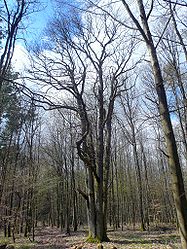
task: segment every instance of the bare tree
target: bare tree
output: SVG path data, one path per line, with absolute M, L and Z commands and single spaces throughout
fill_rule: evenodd
M 122 126 L 125 133 L 127 133 L 126 135 L 130 144 L 132 145 L 133 149 L 133 155 L 136 172 L 137 181 L 138 185 L 139 210 L 141 226 L 141 230 L 146 231 L 145 222 L 144 206 L 143 191 L 142 170 L 142 166 L 140 160 L 138 150 L 138 136 L 141 131 L 141 124 L 139 121 L 138 113 L 140 113 L 139 105 L 138 104 L 140 101 L 138 94 L 134 86 L 128 91 L 127 91 L 121 95 L 120 102 L 120 104 L 122 108 L 122 112 L 124 113 L 124 117 L 121 122 L 124 122 L 123 126 Z
M 154 77 L 155 85 L 158 97 L 159 103 L 159 110 L 162 126 L 164 132 L 167 148 L 167 152 L 168 162 L 170 169 L 172 181 L 172 188 L 175 204 L 179 226 L 180 233 L 181 237 L 182 248 L 186 248 L 187 246 L 187 202 L 185 194 L 183 179 L 181 169 L 175 138 L 173 130 L 169 113 L 168 106 L 164 84 L 158 56 L 157 51 L 157 45 L 155 45 L 151 31 L 149 22 L 149 18 L 153 9 L 154 5 L 152 4 L 150 9 L 146 12 L 144 4 L 142 0 L 137 0 L 136 6 L 137 6 L 140 16 L 141 22 L 139 22 L 126 0 L 121 0 L 124 6 L 135 26 L 139 31 L 146 44 L 148 49 L 152 67 Z
M 33 66 L 33 74 L 30 79 L 39 82 L 45 86 L 50 90 L 66 92 L 66 98 L 63 94 L 63 102 L 62 107 L 74 111 L 78 114 L 80 123 L 79 138 L 76 144 L 79 157 L 84 162 L 87 180 L 87 193 L 78 190 L 87 201 L 89 230 L 89 238 L 97 239 L 101 241 L 108 240 L 106 232 L 107 218 L 107 202 L 108 182 L 110 166 L 111 142 L 112 120 L 115 100 L 122 90 L 121 87 L 124 83 L 126 79 L 126 72 L 135 67 L 129 63 L 135 43 L 132 41 L 125 46 L 121 46 L 121 41 L 126 38 L 126 33 L 121 30 L 121 26 L 108 19 L 106 15 L 102 15 L 102 19 L 97 19 L 93 20 L 90 14 L 84 15 L 84 25 L 82 25 L 79 15 L 73 15 L 73 19 L 63 18 L 54 21 L 49 31 L 52 43 L 47 46 L 49 50 L 36 50 Z M 120 51 L 116 51 L 116 46 L 121 47 Z

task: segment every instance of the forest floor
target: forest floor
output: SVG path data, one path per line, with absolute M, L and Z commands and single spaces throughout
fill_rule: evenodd
M 110 242 L 106 242 L 102 243 L 104 249 L 111 249 L 115 246 L 118 249 L 164 249 L 180 249 L 180 244 L 179 235 L 174 230 L 170 229 L 163 231 L 162 229 L 149 232 L 134 231 L 134 230 L 127 229 L 123 231 L 108 231 L 108 237 L 110 238 Z M 47 227 L 45 228 L 39 228 L 36 230 L 35 243 L 26 243 L 18 239 L 16 244 L 16 248 L 29 249 L 29 248 L 36 249 L 73 249 L 77 248 L 88 249 L 97 249 L 97 243 L 89 243 L 85 242 L 86 240 L 86 231 L 72 232 L 70 236 L 61 232 L 60 229 Z

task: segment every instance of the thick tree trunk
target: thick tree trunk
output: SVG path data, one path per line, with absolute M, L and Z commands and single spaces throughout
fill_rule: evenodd
M 109 241 L 106 231 L 106 227 L 105 225 L 106 223 L 105 218 L 106 220 L 106 215 L 104 215 L 103 208 L 103 204 L 100 203 L 104 201 L 102 200 L 100 193 L 100 186 L 99 184 L 94 182 L 94 178 L 93 173 L 89 168 L 88 171 L 88 181 L 87 185 L 88 189 L 88 200 L 87 204 L 88 210 L 88 219 L 89 235 L 87 241 Z
M 88 215 L 88 219 L 89 235 L 87 240 L 91 242 L 92 240 L 103 241 L 108 241 L 106 233 L 106 220 L 105 222 L 106 216 L 104 213 L 103 201 L 104 201 L 103 195 L 104 187 L 103 178 L 104 144 L 103 140 L 104 120 L 104 112 L 102 90 L 102 86 L 99 92 L 100 96 L 99 111 L 100 114 L 99 119 L 99 130 L 98 145 L 97 158 L 96 155 L 96 151 L 93 144 L 92 137 L 91 129 L 91 125 L 88 119 L 86 111 L 84 102 L 81 96 L 78 95 L 77 99 L 77 103 L 79 108 L 79 114 L 81 119 L 82 137 L 77 143 L 78 154 L 84 163 L 86 171 L 87 179 L 87 195 L 82 193 L 87 200 Z
M 101 66 L 98 71 L 99 81 L 98 97 L 99 111 L 98 133 L 98 146 L 97 155 L 98 173 L 98 177 L 96 191 L 96 212 L 97 234 L 97 238 L 101 241 L 107 241 L 108 239 L 106 234 L 106 230 L 104 218 L 107 218 L 105 217 L 103 208 L 104 208 L 103 202 L 104 198 L 104 124 L 105 118 L 104 99 L 103 78 L 103 72 Z

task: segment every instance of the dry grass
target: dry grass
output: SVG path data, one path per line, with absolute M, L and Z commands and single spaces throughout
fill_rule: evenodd
M 108 237 L 110 238 L 110 242 L 102 242 L 104 249 L 111 249 L 114 245 L 118 249 L 164 249 L 180 249 L 180 242 L 178 234 L 173 230 L 169 229 L 165 231 L 161 230 L 159 231 L 143 232 L 137 230 L 135 231 L 128 229 L 124 231 L 108 231 Z M 85 242 L 86 238 L 86 231 L 72 232 L 70 236 L 66 235 L 56 228 L 51 228 L 43 228 L 37 229 L 36 234 L 35 240 L 36 240 L 34 244 L 29 243 L 28 240 L 23 241 L 23 239 L 17 239 L 15 246 L 17 248 L 30 249 L 28 248 L 39 249 L 67 249 L 67 248 L 71 249 L 75 248 L 79 246 L 83 249 L 97 249 L 97 244 Z
M 138 231 L 126 230 L 124 231 L 108 231 L 108 235 L 110 239 L 110 242 L 102 242 L 104 249 L 111 249 L 114 245 L 118 249 L 149 249 L 180 249 L 180 243 L 179 237 L 175 231 L 171 230 L 165 231 L 166 232 L 160 231 L 142 232 Z M 37 243 L 34 248 L 48 248 L 53 249 L 51 248 L 57 249 L 74 248 L 77 246 L 82 246 L 83 249 L 96 249 L 98 244 L 84 242 L 86 238 L 86 234 L 83 230 L 72 234 L 68 236 L 62 233 L 57 229 L 51 229 L 49 228 L 44 230 L 42 236 L 38 231 L 38 235 L 36 238 Z

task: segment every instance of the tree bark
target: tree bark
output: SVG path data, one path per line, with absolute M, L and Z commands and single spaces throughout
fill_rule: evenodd
M 155 48 L 153 43 L 147 44 L 150 54 L 153 72 L 155 80 L 157 94 L 159 99 L 159 109 L 161 120 L 161 122 L 164 134 L 167 147 L 168 162 L 170 170 L 172 183 L 172 190 L 176 209 L 181 239 L 182 248 L 185 249 L 187 248 L 187 202 L 185 194 L 183 178 L 178 154 L 177 147 L 173 130 L 169 113 L 166 95 L 164 87 L 163 80 Z
M 133 14 L 129 6 L 125 0 L 122 0 L 122 4 L 123 3 L 130 17 L 134 23 L 141 34 L 143 38 L 146 43 L 149 53 L 155 82 L 155 85 L 159 102 L 159 110 L 161 121 L 162 126 L 167 147 L 167 152 L 168 164 L 170 169 L 172 184 L 172 191 L 174 199 L 176 210 L 179 227 L 181 240 L 181 244 L 183 249 L 187 249 L 187 202 L 185 194 L 184 185 L 180 163 L 174 134 L 172 126 L 168 107 L 166 94 L 162 75 L 157 54 L 156 47 L 154 44 L 151 32 L 149 26 L 147 17 L 145 11 L 144 5 L 142 0 L 137 0 L 137 3 L 140 15 L 141 21 L 141 25 Z
M 143 28 L 142 29 L 139 23 L 135 18 L 124 0 L 126 8 L 137 27 L 143 36 L 147 46 L 149 52 L 155 83 L 157 93 L 159 102 L 159 110 L 161 121 L 162 126 L 167 147 L 167 152 L 168 162 L 170 170 L 172 183 L 172 189 L 176 210 L 181 240 L 182 248 L 185 249 L 187 248 L 187 202 L 185 194 L 183 178 L 178 154 L 177 147 L 169 113 L 167 101 L 166 94 L 164 86 L 163 79 L 160 67 L 156 49 L 153 42 L 152 35 L 150 31 L 147 18 L 145 12 L 144 6 L 142 0 L 137 0 L 139 10 L 142 24 Z

